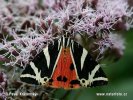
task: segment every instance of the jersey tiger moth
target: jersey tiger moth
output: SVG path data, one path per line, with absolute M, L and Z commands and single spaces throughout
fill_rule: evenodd
M 20 80 L 29 84 L 39 85 L 50 86 L 48 87 L 58 88 L 62 88 L 67 89 L 83 87 L 93 87 L 102 85 L 106 85 L 108 81 L 105 74 L 98 63 L 95 61 L 85 48 L 84 48 L 78 43 L 73 40 L 69 37 L 64 37 L 63 35 L 60 39 L 56 40 L 55 38 L 54 43 L 55 44 L 51 44 L 44 48 L 29 64 L 29 65 L 26 66 L 20 77 Z

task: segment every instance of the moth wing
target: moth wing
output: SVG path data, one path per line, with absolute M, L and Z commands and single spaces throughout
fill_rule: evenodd
M 74 65 L 75 68 L 78 76 L 78 80 L 80 81 L 80 85 L 86 87 L 93 87 L 107 84 L 108 79 L 107 78 L 105 74 L 100 66 L 93 58 L 88 52 L 85 48 L 84 48 L 78 43 L 74 41 L 72 41 L 71 45 L 70 49 L 71 47 L 71 54 Z
M 21 75 L 20 78 L 21 81 L 29 84 L 40 85 L 45 85 L 49 82 L 55 66 L 57 62 L 58 58 L 57 60 L 60 50 L 60 39 L 58 40 L 54 40 L 54 44 L 51 44 L 45 47 L 31 62 L 26 66 Z

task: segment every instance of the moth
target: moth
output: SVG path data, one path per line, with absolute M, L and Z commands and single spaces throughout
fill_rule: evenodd
M 55 39 L 53 44 L 50 44 L 43 49 L 25 68 L 22 73 L 20 77 L 20 79 L 21 81 L 29 84 L 46 86 L 56 88 L 61 88 L 68 89 L 84 87 L 93 87 L 97 86 L 106 85 L 108 82 L 108 80 L 105 74 L 102 69 L 101 70 L 100 64 L 98 64 L 88 52 L 88 51 L 79 44 L 69 37 L 62 36 L 59 40 Z

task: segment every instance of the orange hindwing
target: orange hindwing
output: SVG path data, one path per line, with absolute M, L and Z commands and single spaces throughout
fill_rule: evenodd
M 78 84 L 72 84 L 70 83 L 74 80 L 78 80 L 77 79 L 76 71 L 73 64 L 71 55 L 70 54 L 70 48 L 63 48 L 60 55 L 58 62 L 53 74 L 52 79 L 53 80 L 51 84 L 50 83 L 51 87 L 57 88 L 61 88 L 61 87 L 66 89 L 73 88 L 77 88 L 81 86 L 77 83 Z

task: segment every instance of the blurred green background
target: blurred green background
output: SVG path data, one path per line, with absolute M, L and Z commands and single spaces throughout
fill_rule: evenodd
M 110 63 L 105 66 L 107 67 L 103 67 L 103 69 L 107 76 L 109 80 L 109 82 L 107 86 L 104 86 L 92 88 L 85 88 L 73 90 L 69 90 L 71 91 L 61 89 L 55 90 L 56 91 L 52 94 L 52 98 L 60 100 L 133 100 L 133 29 L 129 31 L 124 33 L 126 44 L 126 49 L 122 58 L 118 61 L 114 63 Z M 96 96 L 96 93 L 127 93 L 127 96 Z

